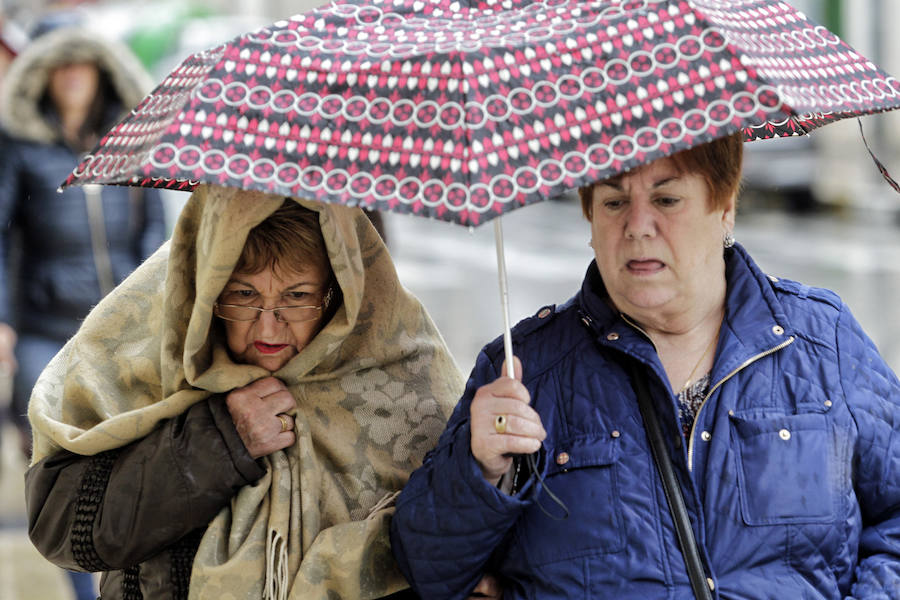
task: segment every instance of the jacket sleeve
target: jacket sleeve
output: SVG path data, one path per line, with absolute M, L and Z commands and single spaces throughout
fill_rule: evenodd
M 861 600 L 900 598 L 900 383 L 845 305 L 837 328 L 840 374 L 848 407 L 857 425 L 858 432 L 855 460 L 854 485 L 862 513 L 863 525 L 859 543 L 859 560 L 856 572 L 856 580 L 852 587 L 852 597 Z
M 139 241 L 139 260 L 144 260 L 157 250 L 167 237 L 165 214 L 160 192 L 156 189 L 143 189 L 144 199 L 143 206 L 144 210 L 143 221 L 143 228 Z
M 477 361 L 465 391 L 435 449 L 427 455 L 421 467 L 414 472 L 398 499 L 396 511 L 391 524 L 391 538 L 392 550 L 401 570 L 414 590 L 422 597 L 436 600 L 466 598 L 483 575 L 494 551 L 501 545 L 522 511 L 531 502 L 520 499 L 528 494 L 529 483 L 517 496 L 508 496 L 485 480 L 470 450 L 469 405 L 478 387 L 495 379 L 498 373 L 483 351 Z
M 91 456 L 83 456 L 64 451 L 48 457 L 30 468 L 26 474 L 26 499 L 29 534 L 36 548 L 52 562 L 69 570 L 104 571 L 130 567 L 144 561 L 199 527 L 204 527 L 240 488 L 257 480 L 266 472 L 248 453 L 236 431 L 222 397 L 214 397 L 198 403 L 178 417 L 165 421 L 145 437 L 118 449 Z
M 0 322 L 10 323 L 13 317 L 12 313 L 10 279 L 8 275 L 10 251 L 12 239 L 12 232 L 11 225 L 22 193 L 20 187 L 19 153 L 15 142 L 5 134 L 0 131 L 0 269 L 3 269 L 4 276 L 0 277 Z

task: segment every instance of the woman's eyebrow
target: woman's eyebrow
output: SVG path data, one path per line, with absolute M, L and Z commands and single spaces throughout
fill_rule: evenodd
M 599 182 L 599 185 L 609 187 L 617 191 L 623 192 L 624 189 L 620 181 L 612 180 L 614 181 L 605 181 Z M 651 188 L 658 188 L 681 178 L 677 174 L 660 180 L 652 184 Z
M 305 281 L 305 280 L 293 284 L 289 286 L 285 287 L 283 291 L 289 291 L 299 287 L 306 286 L 316 286 L 318 282 L 312 281 Z M 232 277 L 227 283 L 226 286 L 234 284 L 237 284 L 245 286 L 254 290 L 256 290 L 255 286 L 248 282 L 241 279 Z
M 611 188 L 617 191 L 625 191 L 620 181 L 603 181 L 598 183 L 599 185 Z
M 658 188 L 677 180 L 681 178 L 676 175 L 674 176 L 668 177 L 656 182 L 651 186 L 654 188 Z
M 228 285 L 234 284 L 238 284 L 251 288 L 255 290 L 255 287 L 250 283 L 246 281 L 236 278 L 232 278 L 226 283 L 226 287 Z
M 308 280 L 304 279 L 294 283 L 283 288 L 282 292 L 287 292 L 302 287 L 319 287 L 324 284 L 316 280 Z
M 677 175 L 672 175 L 674 176 L 667 177 L 653 184 L 651 188 L 656 189 L 662 187 L 670 183 L 677 182 L 681 180 L 681 176 Z

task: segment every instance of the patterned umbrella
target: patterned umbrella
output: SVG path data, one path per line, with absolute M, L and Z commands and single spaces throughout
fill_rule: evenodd
M 900 108 L 900 84 L 828 31 L 780 0 L 457 0 L 359 0 L 334 3 L 236 38 L 218 48 L 191 56 L 173 72 L 81 162 L 64 185 L 94 183 L 165 187 L 188 190 L 203 182 L 443 219 L 465 225 L 477 225 L 505 212 L 740 130 L 750 139 L 800 134 L 836 119 Z M 500 219 L 495 220 L 508 362 L 512 360 Z
M 780 0 L 559 0 L 468 3 L 445 0 L 374 0 L 334 3 L 237 38 L 213 50 L 191 56 L 173 72 L 81 162 L 65 184 L 98 183 L 166 187 L 189 190 L 200 181 L 438 218 L 474 226 L 512 209 L 742 129 L 748 139 L 800 134 L 837 119 L 900 107 L 900 84 L 828 31 Z

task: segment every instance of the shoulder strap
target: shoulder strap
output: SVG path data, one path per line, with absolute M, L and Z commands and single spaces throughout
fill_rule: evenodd
M 710 588 L 691 525 L 680 486 L 677 480 L 661 429 L 651 402 L 649 391 L 644 377 L 635 360 L 629 360 L 629 369 L 633 387 L 636 394 L 641 415 L 650 444 L 652 456 L 661 480 L 671 515 L 673 519 L 680 548 L 684 558 L 694 595 L 697 600 L 712 600 Z

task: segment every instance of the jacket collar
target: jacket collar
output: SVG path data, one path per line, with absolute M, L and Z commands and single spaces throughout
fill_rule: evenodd
M 794 331 L 772 285 L 772 281 L 757 265 L 742 246 L 736 244 L 726 256 L 726 272 L 727 286 L 726 309 L 719 345 L 719 354 L 714 369 L 714 381 L 723 377 L 754 357 L 778 347 L 794 336 Z
M 773 290 L 770 279 L 764 274 L 740 244 L 735 244 L 725 255 L 727 284 L 725 317 L 720 335 L 713 375 L 714 382 L 720 380 L 755 356 L 769 351 L 788 340 L 793 333 L 784 311 Z M 658 368 L 662 377 L 664 374 L 653 347 L 645 335 L 633 326 L 631 320 L 615 311 L 607 301 L 608 295 L 594 260 L 588 268 L 581 290 L 576 299 L 584 321 L 591 327 L 602 345 L 616 348 Z

